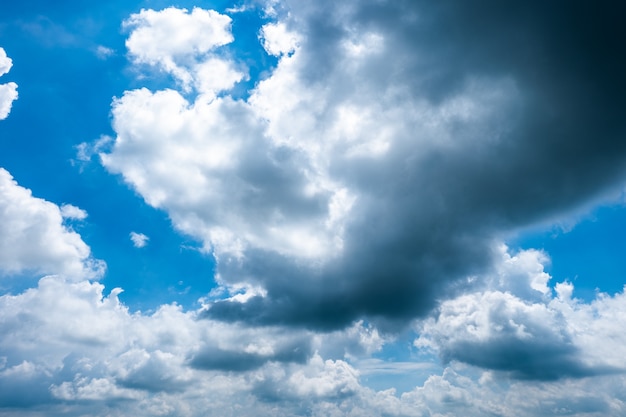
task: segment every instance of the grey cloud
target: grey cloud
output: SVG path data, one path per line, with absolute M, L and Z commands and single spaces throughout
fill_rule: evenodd
M 491 339 L 483 343 L 461 342 L 446 347 L 441 353 L 443 361 L 456 360 L 472 365 L 501 372 L 507 376 L 517 379 L 530 380 L 555 380 L 570 377 L 585 377 L 599 374 L 598 369 L 591 369 L 580 362 L 579 357 L 580 352 L 571 344 L 564 344 L 560 341 L 535 339 L 531 341 L 525 341 L 512 336 L 497 340 Z
M 282 341 L 276 345 L 271 353 L 259 352 L 249 352 L 242 350 L 224 349 L 214 346 L 206 346 L 202 348 L 191 357 L 188 364 L 197 369 L 240 372 L 257 369 L 269 362 L 294 363 L 305 363 L 312 353 L 312 349 L 310 340 L 303 338 L 300 339 L 296 338 L 293 340 Z
M 46 403 L 55 402 L 48 389 L 52 379 L 38 374 L 33 376 L 27 376 L 11 374 L 7 375 L 0 375 L 0 413 L 5 410 L 13 408 L 18 409 L 33 408 Z

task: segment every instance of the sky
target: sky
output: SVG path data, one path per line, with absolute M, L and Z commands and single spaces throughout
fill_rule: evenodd
M 626 70 L 624 8 L 619 2 L 455 0 L 299 1 L 293 0 L 207 1 L 115 0 L 104 2 L 26 0 L 0 5 L 0 416 L 424 416 L 622 416 L 626 414 L 626 111 Z

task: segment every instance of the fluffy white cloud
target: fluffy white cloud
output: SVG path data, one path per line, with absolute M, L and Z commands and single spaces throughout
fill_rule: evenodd
M 190 13 L 185 9 L 171 7 L 162 11 L 144 10 L 131 16 L 123 25 L 132 31 L 126 43 L 131 59 L 137 64 L 151 65 L 171 74 L 182 83 L 183 88 L 187 90 L 193 86 L 200 92 L 212 96 L 218 92 L 228 89 L 243 78 L 244 74 L 236 70 L 229 61 L 221 58 L 214 53 L 215 49 L 231 42 L 233 38 L 230 30 L 231 18 L 211 10 L 206 10 L 195 7 Z
M 265 49 L 270 55 L 279 56 L 294 52 L 298 46 L 299 40 L 297 34 L 289 31 L 284 23 L 279 22 L 264 25 L 261 29 L 259 37 L 262 42 Z
M 91 258 L 89 248 L 77 233 L 63 223 L 63 218 L 81 219 L 87 214 L 76 207 L 68 205 L 60 207 L 50 202 L 32 196 L 31 191 L 18 185 L 7 171 L 0 167 L 0 274 L 4 276 L 26 272 L 41 274 L 62 274 L 78 279 L 101 276 L 105 264 Z
M 2 84 L 0 84 L 0 120 L 6 119 L 11 109 L 13 101 L 17 99 L 18 95 L 17 90 L 17 84 L 13 82 Z M 12 61 L 6 54 L 5 50 L 0 46 L 0 76 L 8 73 L 12 66 Z
M 86 211 L 79 208 L 70 204 L 63 204 L 60 208 L 62 217 L 65 219 L 84 220 L 88 215 Z

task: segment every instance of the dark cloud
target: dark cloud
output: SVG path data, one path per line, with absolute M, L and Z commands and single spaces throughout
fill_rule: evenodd
M 424 146 L 425 129 L 416 123 L 399 132 L 385 158 L 367 160 L 333 157 L 330 167 L 332 176 L 360 193 L 347 226 L 343 255 L 312 271 L 286 256 L 259 250 L 248 250 L 245 264 L 220 261 L 219 269 L 227 281 L 250 277 L 267 289 L 267 297 L 256 297 L 246 303 L 227 301 L 214 303 L 206 314 L 210 317 L 263 324 L 277 323 L 327 329 L 342 327 L 362 316 L 388 323 L 402 323 L 413 317 L 425 315 L 462 278 L 488 269 L 493 257 L 491 243 L 513 231 L 572 211 L 604 194 L 624 179 L 626 164 L 626 108 L 622 105 L 626 89 L 626 56 L 622 53 L 626 30 L 620 19 L 625 7 L 618 2 L 541 2 L 386 1 L 373 3 L 349 2 L 339 6 L 331 2 L 316 3 L 315 7 L 291 2 L 293 25 L 305 28 L 304 61 L 299 76 L 312 87 L 331 91 L 326 108 L 362 100 L 378 100 L 381 108 L 402 108 L 425 100 L 436 107 L 464 92 L 475 95 L 503 94 L 494 102 L 497 109 L 484 118 L 452 121 L 444 128 L 452 145 L 445 148 Z M 340 57 L 340 45 L 356 33 L 363 37 L 369 32 L 383 35 L 385 49 L 357 71 L 348 70 L 349 59 Z M 540 364 L 529 372 L 542 373 Z M 505 363 L 486 366 L 507 368 Z
M 490 339 L 484 343 L 460 342 L 450 346 L 441 352 L 443 361 L 457 360 L 475 366 L 501 372 L 515 379 L 540 380 L 555 380 L 567 377 L 583 377 L 597 375 L 599 370 L 590 368 L 581 363 L 578 350 L 571 344 L 564 343 L 560 341 L 535 339 L 527 341 L 512 336 L 499 339 Z
M 46 403 L 55 402 L 50 393 L 49 389 L 51 378 L 41 378 L 29 376 L 15 375 L 4 375 L 0 377 L 0 413 L 5 410 L 35 407 Z
M 211 370 L 240 372 L 253 370 L 259 368 L 269 362 L 298 363 L 304 363 L 312 355 L 312 349 L 309 340 L 299 339 L 284 342 L 275 348 L 273 352 L 269 353 L 248 352 L 241 350 L 233 350 L 223 349 L 212 346 L 205 346 L 195 353 L 189 362 L 190 366 L 198 369 Z

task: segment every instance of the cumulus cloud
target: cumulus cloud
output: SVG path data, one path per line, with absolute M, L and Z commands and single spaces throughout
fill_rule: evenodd
M 501 265 L 494 274 L 496 279 L 490 282 L 488 289 L 470 293 L 442 302 L 435 317 L 423 322 L 419 330 L 421 335 L 414 344 L 421 348 L 433 348 L 445 362 L 457 361 L 492 370 L 513 378 L 545 380 L 625 372 L 624 365 L 616 358 L 625 355 L 623 335 L 615 318 L 623 315 L 623 307 L 617 305 L 625 296 L 624 292 L 611 297 L 602 294 L 589 305 L 572 298 L 573 286 L 568 282 L 556 284 L 554 293 L 545 285 L 550 278 L 543 269 L 548 260 L 544 254 L 533 250 L 521 252 L 513 256 L 503 250 Z
M 17 99 L 18 95 L 17 90 L 17 84 L 13 82 L 2 84 L 0 84 L 0 120 L 6 119 L 11 109 L 13 101 Z M 12 61 L 6 54 L 5 50 L 0 46 L 0 76 L 1 76 L 9 72 L 12 66 Z
M 31 191 L 18 185 L 9 173 L 0 167 L 0 276 L 12 275 L 26 272 L 41 274 L 62 274 L 79 279 L 87 277 L 97 278 L 103 273 L 104 263 L 91 258 L 90 249 L 78 234 L 64 224 L 64 218 L 83 219 L 87 214 L 76 206 L 66 205 L 61 207 L 32 195 Z
M 132 32 L 126 42 L 131 60 L 136 64 L 144 64 L 153 66 L 175 77 L 186 92 L 193 85 L 202 93 L 212 95 L 222 90 L 227 89 L 242 79 L 243 75 L 231 66 L 231 62 L 221 58 L 214 53 L 215 49 L 232 42 L 233 38 L 230 30 L 231 18 L 213 11 L 194 7 L 192 11 L 171 7 L 161 11 L 145 10 L 133 15 L 124 22 L 124 27 Z
M 229 17 L 201 10 L 142 11 L 128 20 L 130 59 L 168 71 L 183 84 L 177 89 L 128 91 L 112 105 L 115 142 L 110 152 L 100 154 L 105 167 L 120 175 L 152 205 L 166 210 L 178 230 L 200 239 L 217 260 L 217 282 L 227 288 L 262 287 L 265 295 L 246 297 L 246 302 L 216 301 L 206 315 L 228 320 L 338 328 L 363 317 L 390 323 L 426 314 L 459 280 L 486 271 L 498 256 L 498 241 L 525 227 L 552 220 L 557 213 L 571 213 L 589 201 L 597 199 L 624 177 L 623 106 L 618 104 L 625 88 L 622 75 L 626 63 L 617 53 L 620 26 L 609 7 L 593 9 L 594 19 L 605 22 L 592 32 L 585 24 L 589 15 L 575 6 L 563 9 L 520 2 L 509 8 L 492 1 L 473 8 L 456 1 L 445 7 L 419 2 L 378 3 L 374 4 L 318 2 L 315 6 L 286 1 L 277 21 L 264 26 L 259 35 L 268 53 L 280 56 L 276 68 L 242 100 L 227 95 L 241 67 L 235 54 L 216 53 L 232 40 Z M 186 94 L 192 88 L 200 95 L 211 89 L 210 99 Z M 167 33 L 179 34 L 156 43 Z

